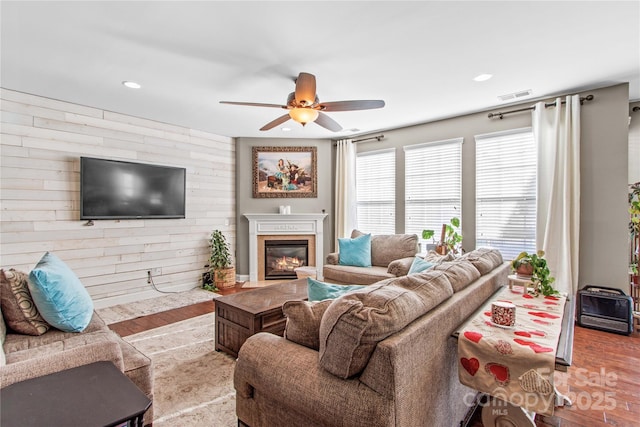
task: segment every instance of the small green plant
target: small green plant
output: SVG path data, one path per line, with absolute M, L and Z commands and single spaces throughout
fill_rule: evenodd
M 529 254 L 525 251 L 520 253 L 517 258 L 512 261 L 511 265 L 514 271 L 518 270 L 519 267 L 523 265 L 527 265 L 531 266 L 531 281 L 535 286 L 535 294 L 541 293 L 546 296 L 559 295 L 559 292 L 551 285 L 555 280 L 555 278 L 551 276 L 545 257 L 544 259 L 545 252 L 539 249 L 537 253 Z
M 441 237 L 441 241 L 437 242 L 433 241 L 440 247 L 444 247 L 448 253 L 449 251 L 457 254 L 463 238 L 462 234 L 458 233 L 458 230 L 460 226 L 460 220 L 456 217 L 452 217 L 449 224 L 443 224 L 443 233 Z M 422 231 L 422 238 L 426 240 L 434 238 L 435 231 L 431 229 L 426 229 Z
M 450 219 L 450 224 L 445 224 L 445 235 L 443 243 L 447 250 L 457 254 L 459 247 L 462 242 L 463 238 L 462 234 L 458 232 L 460 225 L 460 221 L 458 217 L 454 217 Z
M 225 237 L 220 230 L 214 230 L 209 240 L 210 249 L 209 268 L 209 272 L 212 280 L 216 274 L 219 279 L 223 281 L 226 279 L 226 271 L 224 270 L 231 266 L 231 256 L 226 238 Z M 214 283 L 212 287 L 216 287 Z

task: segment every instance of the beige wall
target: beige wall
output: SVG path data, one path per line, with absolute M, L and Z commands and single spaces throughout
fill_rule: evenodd
M 208 236 L 214 228 L 221 229 L 234 247 L 235 242 L 235 145 L 231 139 L 194 130 L 3 89 L 0 94 L 2 115 L 1 166 L 1 191 L 0 266 L 29 272 L 45 251 L 54 252 L 71 267 L 87 288 L 97 307 L 162 295 L 147 285 L 147 269 L 160 268 L 162 273 L 154 279 L 159 289 L 172 291 L 190 289 L 201 285 L 201 274 L 208 259 Z M 79 161 L 80 155 L 183 167 L 187 170 L 186 218 L 155 220 L 99 220 L 91 227 L 79 218 Z
M 615 86 L 583 92 L 583 96 L 594 94 L 595 100 L 583 104 L 581 118 L 581 230 L 579 286 L 597 284 L 617 287 L 629 291 L 627 273 L 627 195 L 628 131 L 628 84 L 620 84 Z M 531 126 L 531 114 L 527 112 L 509 115 L 501 119 L 488 119 L 487 111 L 400 129 L 384 131 L 385 138 L 380 142 L 358 143 L 358 152 L 370 151 L 393 147 L 396 152 L 396 176 L 403 177 L 404 152 L 402 146 L 459 137 L 463 137 L 462 227 L 465 250 L 475 248 L 475 135 Z M 399 178 L 396 182 L 396 232 L 404 232 L 404 180 Z M 533 104 L 530 100 L 527 104 L 514 105 L 491 111 L 505 111 Z

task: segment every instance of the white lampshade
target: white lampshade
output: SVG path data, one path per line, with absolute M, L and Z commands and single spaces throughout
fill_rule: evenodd
M 312 122 L 316 120 L 319 114 L 317 110 L 309 108 L 294 108 L 288 111 L 291 118 L 297 122 L 301 123 L 303 126 L 307 123 Z

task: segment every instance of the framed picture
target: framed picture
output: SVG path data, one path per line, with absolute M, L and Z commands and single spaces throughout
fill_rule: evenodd
M 317 147 L 253 147 L 253 198 L 317 198 L 317 166 L 316 161 Z

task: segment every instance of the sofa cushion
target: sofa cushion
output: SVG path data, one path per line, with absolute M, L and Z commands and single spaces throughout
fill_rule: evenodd
M 326 283 L 311 278 L 307 278 L 308 292 L 308 301 L 320 301 L 328 299 L 334 299 L 346 293 L 362 288 L 365 285 L 346 285 Z
M 471 262 L 464 260 L 459 260 L 461 261 L 444 262 L 433 267 L 434 270 L 441 271 L 446 274 L 453 288 L 454 292 L 458 292 L 466 287 L 475 280 L 482 276 L 477 269 Z
M 417 253 L 417 248 L 418 238 L 416 234 L 390 234 L 388 235 L 376 235 L 371 237 L 371 265 L 378 266 L 387 267 L 392 261 L 403 258 L 412 257 Z M 351 236 L 353 238 L 364 234 L 358 230 L 353 230 Z
M 481 275 L 484 275 L 503 263 L 503 259 L 499 250 L 493 248 L 481 247 L 465 254 L 461 258 L 462 260 L 466 260 L 472 263 L 477 268 Z
M 414 257 L 414 259 L 409 270 L 407 274 L 412 274 L 419 273 L 428 269 L 434 266 L 435 264 L 427 261 L 422 258 L 418 257 Z
M 332 302 L 322 318 L 320 328 L 320 364 L 327 371 L 341 378 L 345 379 L 360 373 L 366 366 L 377 343 L 398 331 L 448 298 L 454 293 L 445 273 L 428 271 L 423 273 L 386 280 L 368 287 L 346 294 Z
M 73 272 L 64 262 L 54 255 L 47 251 L 30 274 L 29 287 L 34 301 L 43 318 L 51 325 L 63 331 L 70 332 L 79 332 L 84 330 L 91 320 L 93 313 L 93 302 L 84 286 Z
M 367 267 L 341 266 L 337 265 L 324 265 L 323 270 L 324 280 L 332 283 L 351 284 L 369 285 L 378 282 L 378 281 L 397 277 L 393 274 L 388 273 L 386 267 L 379 267 L 377 266 Z
M 343 265 L 365 267 L 371 267 L 371 234 L 364 234 L 354 238 L 338 238 L 339 248 L 339 264 Z
M 315 302 L 295 300 L 296 301 L 288 301 L 283 304 L 283 313 L 287 319 L 286 322 L 284 336 L 288 340 L 315 350 L 319 350 L 319 332 L 321 320 L 324 313 L 333 300 L 315 301 Z
M 2 312 L 10 329 L 21 334 L 30 335 L 41 335 L 48 331 L 50 326 L 41 316 L 32 298 L 28 285 L 28 274 L 11 269 L 7 271 L 0 269 L 0 293 Z
M 452 261 L 456 259 L 455 255 L 453 253 L 449 252 L 445 255 L 441 255 L 436 252 L 436 251 L 431 250 L 425 255 L 424 259 L 434 264 L 439 264 L 443 262 L 445 262 Z

